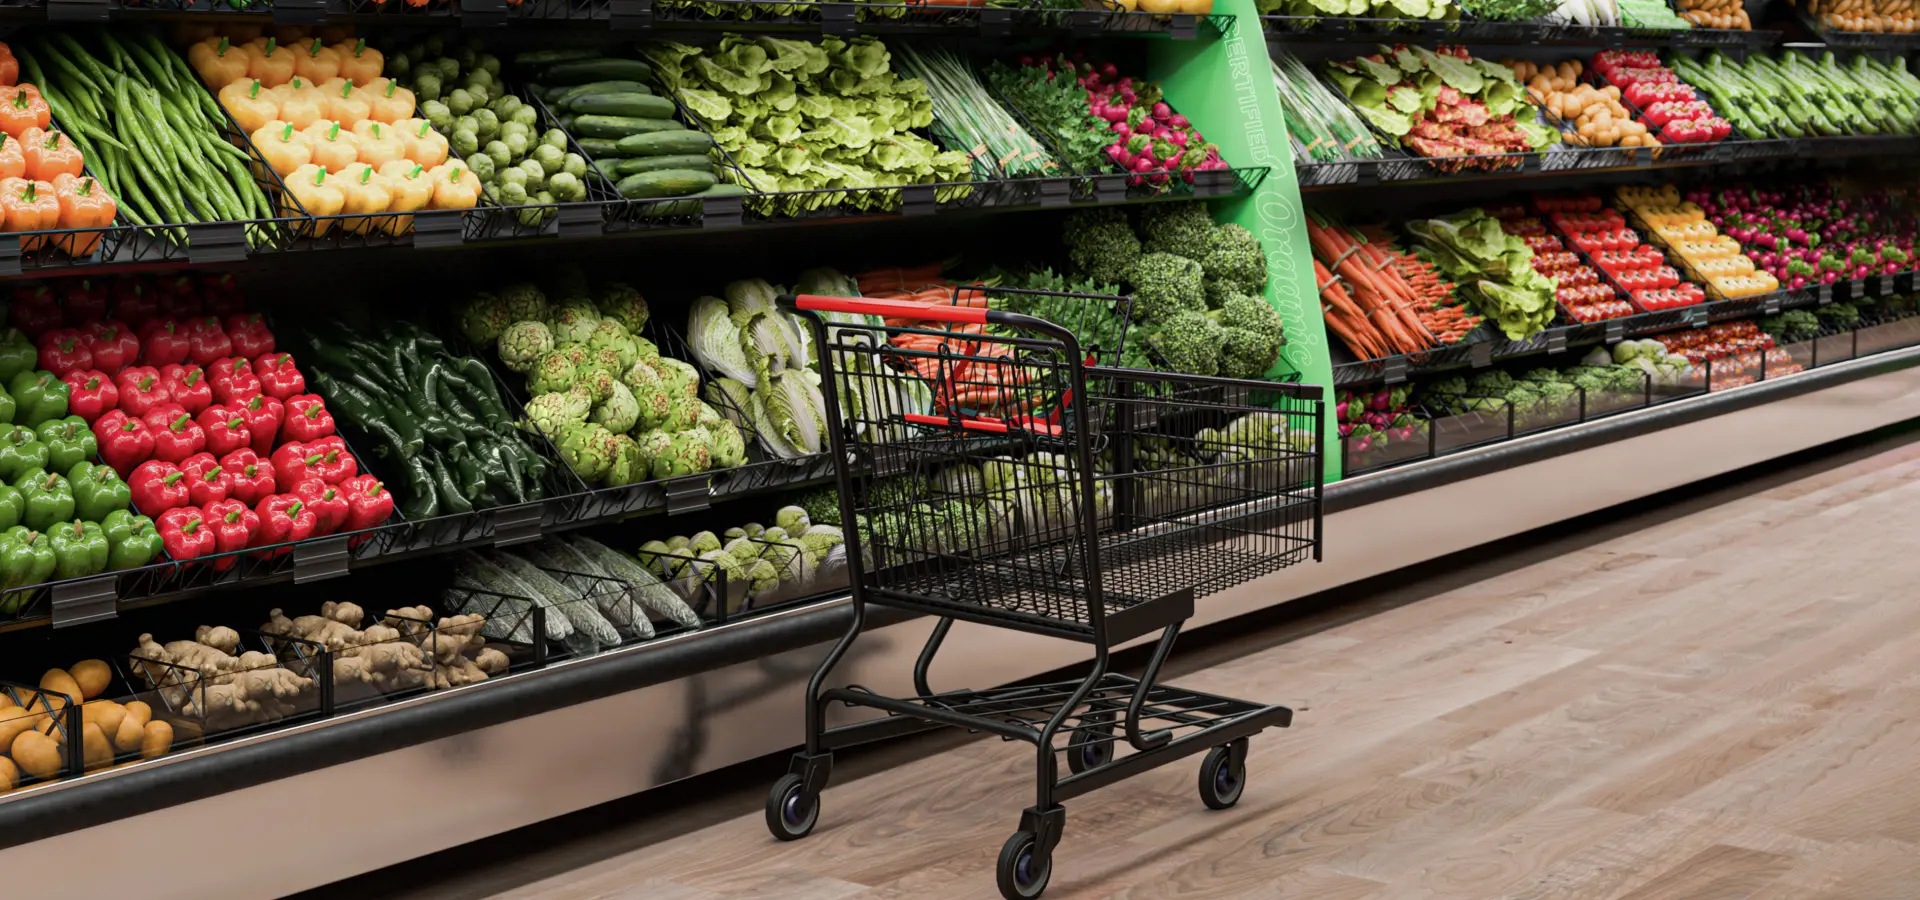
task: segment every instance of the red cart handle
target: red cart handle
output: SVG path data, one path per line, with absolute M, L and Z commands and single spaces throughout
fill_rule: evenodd
M 1021 416 L 1009 421 L 989 417 L 975 416 L 946 417 L 914 413 L 907 413 L 902 416 L 909 423 L 938 426 L 951 424 L 957 420 L 961 428 L 996 433 L 1003 433 L 1017 429 L 1057 437 L 1061 432 L 1060 427 L 1030 416 Z
M 834 297 L 802 294 L 791 296 L 791 300 L 798 309 L 827 312 L 837 312 L 864 315 L 875 315 L 891 318 L 916 319 L 957 323 L 986 324 L 988 309 L 898 300 Z

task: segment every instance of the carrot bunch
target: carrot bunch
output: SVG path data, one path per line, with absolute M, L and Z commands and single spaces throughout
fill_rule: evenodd
M 1357 356 L 1367 359 L 1420 352 L 1460 340 L 1479 323 L 1479 317 L 1469 315 L 1452 297 L 1452 286 L 1429 265 L 1395 248 L 1383 229 L 1354 229 L 1313 214 L 1307 222 L 1325 318 L 1330 330 Z
M 899 361 L 935 386 L 936 407 L 997 416 L 1028 411 L 1039 398 L 1013 389 L 1032 381 L 1032 374 L 991 340 L 966 339 L 988 335 L 983 324 L 953 323 L 890 316 L 882 321 L 889 327 L 916 330 L 894 334 L 889 341 L 892 347 L 913 352 Z M 941 278 L 942 264 L 933 263 L 917 267 L 879 269 L 854 276 L 862 297 L 986 309 L 988 294 L 980 287 L 954 284 Z

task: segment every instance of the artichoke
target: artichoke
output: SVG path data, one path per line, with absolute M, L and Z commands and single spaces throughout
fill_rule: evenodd
M 711 405 L 704 401 L 697 401 L 698 409 L 695 424 L 711 428 L 715 424 L 726 421 Z
M 660 365 L 670 371 L 661 373 L 664 379 L 681 393 L 690 398 L 697 399 L 699 395 L 699 380 L 698 371 L 689 363 L 669 357 L 658 357 Z
M 548 302 L 540 290 L 529 283 L 520 283 L 505 287 L 498 294 L 505 315 L 513 322 L 530 321 L 544 322 L 551 312 Z
M 577 367 L 564 351 L 551 350 L 541 356 L 528 374 L 528 390 L 536 395 L 563 392 L 570 388 L 577 378 Z
M 672 435 L 662 430 L 654 429 L 639 434 L 635 438 L 641 449 L 641 455 L 649 461 L 650 473 L 658 472 L 664 459 L 672 449 Z M 655 473 L 652 477 L 660 477 Z
M 596 324 L 587 341 L 588 347 L 596 351 L 604 350 L 613 354 L 616 364 L 610 367 L 610 371 L 623 372 L 639 358 L 639 347 L 626 328 L 616 321 L 609 318 L 602 320 Z
M 636 334 L 633 338 L 636 345 L 638 354 L 637 359 L 657 358 L 660 354 L 656 345 L 650 340 Z
M 504 301 L 490 293 L 481 293 L 472 298 L 461 311 L 458 326 L 462 334 L 474 345 L 483 347 L 495 343 L 501 334 L 514 320 L 507 315 Z
M 549 393 L 534 397 L 526 406 L 527 420 L 534 430 L 549 436 L 557 436 L 570 426 L 585 423 L 592 406 L 591 399 L 583 386 L 577 385 L 565 392 Z
M 596 300 L 596 306 L 602 315 L 617 322 L 630 333 L 636 335 L 643 329 L 649 318 L 649 310 L 647 302 L 637 290 L 623 283 L 609 283 L 603 286 Z
M 589 306 L 584 309 L 577 307 L 564 307 L 555 312 L 549 321 L 556 339 L 561 342 L 578 342 L 584 344 L 588 342 L 600 320 L 598 314 Z
M 596 369 L 593 374 L 606 377 L 609 384 L 609 395 L 595 406 L 591 413 L 591 421 L 601 425 L 616 434 L 623 434 L 633 428 L 638 418 L 639 406 L 634 396 L 626 386 L 612 379 L 605 371 Z
M 667 451 L 653 459 L 653 474 L 656 479 L 678 477 L 700 473 L 710 468 L 710 450 L 708 444 L 711 439 L 710 433 L 705 429 L 696 427 L 672 434 Z
M 700 405 L 698 401 L 677 393 L 671 395 L 671 409 L 667 420 L 661 427 L 670 432 L 683 431 L 697 426 Z
M 621 386 L 619 381 L 607 370 L 601 367 L 589 365 L 575 382 L 586 386 L 596 405 L 610 398 L 615 387 Z
M 515 322 L 502 332 L 497 343 L 497 351 L 503 364 L 510 370 L 523 373 L 529 371 L 543 355 L 554 348 L 555 342 L 549 328 L 541 321 L 525 320 Z
M 583 367 L 596 367 L 605 369 L 616 376 L 628 370 L 634 361 L 630 360 L 622 362 L 618 353 L 612 349 L 604 348 L 588 348 L 586 356 L 586 361 Z
M 609 466 L 603 478 L 607 486 L 617 486 L 644 481 L 650 473 L 650 464 L 641 454 L 638 444 L 630 437 L 624 434 L 615 434 L 613 442 L 613 455 Z
M 712 436 L 710 454 L 712 466 L 717 469 L 738 466 L 745 463 L 745 440 L 738 428 L 733 423 L 723 419 L 711 425 L 702 425 Z
M 563 459 L 584 481 L 597 482 L 606 474 L 612 463 L 613 435 L 600 425 L 588 423 L 569 426 L 560 436 L 557 447 Z
M 622 382 L 635 397 L 638 408 L 637 426 L 645 429 L 660 428 L 672 414 L 672 402 L 665 385 L 651 367 L 645 365 L 644 361 L 634 364 L 622 378 Z

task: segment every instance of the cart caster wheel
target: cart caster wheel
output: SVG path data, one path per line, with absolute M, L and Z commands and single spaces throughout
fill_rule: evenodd
M 820 810 L 819 796 L 807 796 L 802 776 L 790 773 L 781 777 L 773 786 L 768 795 L 765 812 L 767 825 L 774 837 L 783 841 L 797 840 L 809 835 L 817 822 Z
M 1035 835 L 1029 831 L 1022 830 L 1014 833 L 1004 844 L 996 866 L 997 882 L 1002 895 L 1009 900 L 1028 900 L 1039 897 L 1046 889 L 1051 872 L 1051 859 L 1039 863 Z
M 1114 743 L 1110 729 L 1087 728 L 1074 732 L 1066 745 L 1066 759 L 1070 772 L 1077 774 L 1113 761 L 1114 753 Z
M 1244 762 L 1238 765 L 1234 764 L 1231 744 L 1214 747 L 1206 756 L 1199 770 L 1198 787 L 1202 802 L 1210 809 L 1221 810 L 1234 806 L 1242 795 L 1246 782 L 1246 772 Z

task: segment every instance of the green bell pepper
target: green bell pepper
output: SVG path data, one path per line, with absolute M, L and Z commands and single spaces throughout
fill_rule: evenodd
M 110 549 L 109 542 L 99 524 L 75 520 L 57 525 L 50 533 L 51 546 L 56 560 L 53 576 L 55 580 L 85 577 L 106 571 Z
M 49 539 L 42 533 L 20 526 L 14 526 L 6 531 L 4 537 L 0 537 L 0 589 L 10 589 L 43 583 L 51 577 L 57 562 Z M 25 597 L 11 599 L 15 611 Z
M 50 451 L 46 444 L 39 440 L 33 429 L 23 426 L 0 427 L 0 479 L 10 483 L 33 471 L 46 469 L 50 458 Z
M 26 505 L 24 496 L 20 490 L 10 485 L 0 485 L 0 532 L 19 525 L 25 513 Z
M 122 508 L 108 514 L 101 523 L 101 529 L 109 544 L 106 570 L 117 571 L 141 567 L 158 557 L 163 547 L 163 541 L 150 518 L 134 514 Z
M 37 349 L 32 340 L 16 328 L 0 329 L 0 382 L 9 382 L 17 375 L 35 369 L 38 359 Z
M 97 439 L 86 421 L 78 415 L 69 415 L 64 418 L 51 420 L 39 426 L 36 433 L 39 440 L 47 445 L 49 452 L 47 467 L 50 471 L 65 472 L 83 462 L 94 461 L 97 450 Z
M 48 420 L 64 418 L 67 414 L 70 387 L 46 369 L 20 372 L 8 381 L 7 390 L 17 405 L 15 421 L 25 425 L 36 426 Z
M 22 522 L 30 529 L 41 531 L 50 531 L 59 524 L 73 519 L 75 512 L 75 498 L 71 483 L 56 473 L 36 473 L 36 477 L 24 479 L 18 485 L 26 499 L 26 510 Z
M 131 505 L 131 490 L 110 466 L 81 462 L 70 468 L 66 477 L 72 488 L 75 502 L 75 516 L 89 522 L 102 522 L 111 512 L 127 510 Z

